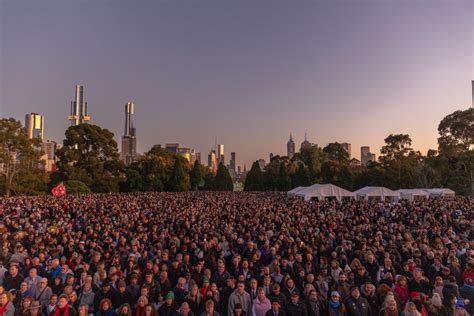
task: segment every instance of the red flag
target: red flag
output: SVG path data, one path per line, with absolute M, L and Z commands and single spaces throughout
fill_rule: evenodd
M 53 188 L 51 192 L 52 192 L 53 196 L 64 196 L 66 193 L 66 188 L 63 183 L 64 182 L 60 182 L 58 185 Z

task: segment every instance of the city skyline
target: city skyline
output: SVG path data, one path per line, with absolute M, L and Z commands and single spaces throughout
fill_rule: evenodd
M 44 138 L 62 142 L 68 124 L 69 104 L 74 98 L 72 87 L 77 84 L 84 85 L 92 123 L 111 130 L 119 147 L 123 128 L 123 104 L 132 98 L 140 109 L 134 118 L 134 124 L 139 130 L 138 152 L 145 152 L 155 144 L 176 143 L 185 144 L 205 154 L 213 146 L 215 134 L 227 149 L 238 153 L 240 165 L 249 167 L 254 160 L 268 157 L 269 152 L 284 156 L 289 133 L 293 135 L 298 150 L 305 130 L 309 131 L 307 140 L 322 146 L 330 142 L 350 143 L 353 149 L 352 156 L 358 158 L 360 146 L 369 146 L 378 156 L 385 137 L 392 133 L 408 133 L 413 140 L 413 147 L 425 153 L 428 148 L 437 148 L 437 125 L 442 118 L 455 110 L 468 108 L 471 104 L 472 54 L 472 5 L 468 0 L 451 3 L 436 2 L 391 3 L 384 6 L 371 3 L 353 3 L 344 7 L 326 2 L 293 4 L 271 1 L 257 4 L 204 2 L 198 4 L 140 1 L 131 4 L 105 1 L 83 7 L 79 1 L 64 3 L 46 1 L 40 4 L 22 1 L 0 1 L 1 32 L 0 71 L 0 112 L 2 117 L 14 117 L 23 122 L 26 113 L 38 113 L 45 117 Z M 65 13 L 79 8 L 77 16 L 71 18 Z M 76 39 L 85 44 L 73 50 Z M 91 21 L 86 25 L 75 21 Z

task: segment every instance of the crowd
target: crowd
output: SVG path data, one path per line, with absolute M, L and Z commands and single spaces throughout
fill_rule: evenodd
M 228 193 L 191 192 L 187 193 L 152 193 L 69 195 L 61 197 L 16 197 L 0 200 L 0 316 L 155 316 L 184 315 L 329 316 L 380 316 L 474 315 L 473 200 L 465 197 L 437 198 L 415 201 L 303 201 L 287 198 L 283 193 Z

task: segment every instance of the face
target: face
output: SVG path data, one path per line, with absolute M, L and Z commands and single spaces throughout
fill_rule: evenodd
M 275 311 L 279 311 L 280 307 L 279 303 L 275 302 L 273 302 L 272 305 L 272 309 Z
M 2 293 L 1 295 L 0 293 L 0 305 L 2 305 L 2 306 L 6 304 L 8 301 L 6 293 Z
M 389 304 L 387 305 L 389 310 L 394 311 L 397 309 L 397 304 L 395 300 L 391 300 L 387 303 Z
M 244 285 L 243 283 L 239 283 L 237 287 L 238 290 L 240 294 L 244 293 Z
M 61 308 L 61 309 L 67 306 L 68 304 L 68 302 L 66 298 L 63 297 L 59 299 L 58 304 L 59 308 Z
M 291 302 L 296 305 L 297 303 L 298 305 L 299 300 L 299 296 L 295 295 L 292 295 L 291 298 Z
M 358 288 L 357 288 L 353 290 L 352 289 L 351 295 L 353 298 L 358 299 L 360 296 L 360 292 Z
M 337 295 L 331 295 L 331 299 L 334 303 L 335 302 L 339 301 L 339 296 Z
M 190 310 L 189 305 L 187 303 L 183 303 L 183 305 L 181 307 L 181 313 L 184 314 L 188 314 Z

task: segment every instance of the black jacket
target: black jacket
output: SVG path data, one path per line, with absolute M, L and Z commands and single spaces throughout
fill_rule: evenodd
M 364 297 L 360 296 L 357 300 L 352 297 L 349 297 L 346 301 L 345 305 L 347 309 L 347 315 L 350 316 L 370 316 L 372 315 L 372 311 L 368 301 Z

